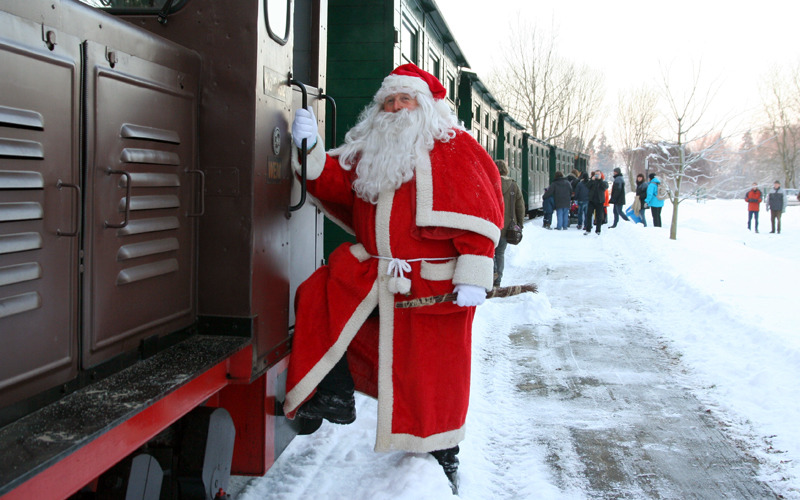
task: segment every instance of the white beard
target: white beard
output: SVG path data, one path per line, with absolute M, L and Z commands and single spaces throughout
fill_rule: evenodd
M 376 204 L 380 193 L 389 190 L 395 190 L 413 178 L 415 170 L 422 159 L 427 159 L 429 154 L 437 140 L 446 141 L 455 136 L 455 129 L 460 128 L 446 106 L 435 110 L 429 108 L 426 116 L 427 103 L 412 110 L 401 110 L 395 113 L 385 112 L 376 104 L 365 110 L 357 124 L 347 134 L 345 144 L 331 151 L 331 155 L 338 156 L 341 167 L 349 170 L 356 164 L 356 179 L 352 184 L 357 196 L 365 201 Z
M 420 118 L 421 112 L 418 108 L 412 111 L 402 110 L 394 113 L 382 112 L 376 115 L 366 136 L 352 143 L 353 147 L 358 147 L 360 153 L 356 169 L 356 179 L 352 185 L 358 197 L 375 204 L 381 191 L 398 189 L 402 184 L 412 179 L 420 157 L 429 153 L 430 149 L 424 147 L 421 131 L 422 124 Z

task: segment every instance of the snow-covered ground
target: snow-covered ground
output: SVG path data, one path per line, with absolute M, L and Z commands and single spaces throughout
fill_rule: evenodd
M 800 206 L 789 207 L 783 217 L 782 234 L 769 234 L 769 213 L 761 211 L 760 235 L 746 230 L 747 208 L 742 200 L 715 200 L 700 204 L 689 200 L 681 204 L 677 241 L 669 240 L 671 205 L 664 207 L 662 229 L 621 222 L 613 231 L 604 226 L 602 236 L 585 235 L 573 228 L 565 232 L 543 230 L 540 219 L 527 222 L 522 244 L 507 249 L 504 285 L 533 281 L 539 285 L 540 293 L 488 301 L 478 309 L 473 331 L 473 379 L 466 440 L 461 444 L 461 498 L 527 498 L 550 499 L 603 498 L 603 492 L 592 492 L 575 477 L 581 473 L 574 463 L 557 463 L 537 434 L 558 432 L 559 421 L 542 422 L 550 409 L 526 403 L 518 379 L 520 365 L 528 362 L 515 346 L 523 335 L 535 342 L 556 322 L 585 329 L 586 322 L 568 323 L 576 308 L 569 294 L 600 293 L 595 309 L 598 320 L 622 316 L 623 325 L 641 325 L 641 335 L 653 336 L 652 342 L 664 348 L 683 387 L 705 406 L 727 436 L 760 462 L 757 473 L 777 493 L 786 498 L 800 499 L 800 261 Z M 264 478 L 234 478 L 231 486 L 237 500 L 322 498 L 329 499 L 435 499 L 452 497 L 440 466 L 428 454 L 374 453 L 376 403 L 367 397 L 357 397 L 358 421 L 346 427 L 325 423 L 315 434 L 296 438 Z M 558 286 L 548 286 L 559 261 L 574 271 L 565 276 L 561 266 Z M 625 415 L 614 415 L 617 421 L 597 424 L 625 426 Z M 631 492 L 614 498 L 648 497 Z M 585 373 L 602 381 L 604 374 Z

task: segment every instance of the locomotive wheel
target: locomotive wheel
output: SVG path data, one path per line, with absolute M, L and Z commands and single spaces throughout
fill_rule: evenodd
M 111 469 L 102 475 L 98 482 L 97 491 L 93 497 L 97 500 L 159 500 L 161 491 L 163 476 L 163 471 L 157 460 L 151 455 L 143 453 L 134 456 L 130 456 L 123 460 Z
M 234 425 L 229 413 L 224 408 L 201 407 L 195 409 L 182 419 L 183 428 L 177 460 L 175 475 L 181 500 L 214 500 L 222 490 L 228 489 L 235 434 Z

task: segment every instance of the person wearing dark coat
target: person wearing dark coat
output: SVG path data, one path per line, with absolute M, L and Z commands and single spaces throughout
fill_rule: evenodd
M 495 160 L 500 175 L 505 208 L 504 215 L 504 225 L 500 237 L 499 243 L 495 249 L 494 260 L 494 280 L 493 285 L 496 287 L 500 286 L 504 270 L 504 254 L 508 245 L 508 241 L 506 237 L 508 228 L 513 224 L 517 224 L 521 227 L 524 223 L 525 209 L 523 195 L 520 188 L 517 184 L 509 175 L 509 170 L 505 160 Z
M 592 178 L 588 183 L 589 194 L 587 215 L 584 223 L 585 235 L 591 233 L 592 219 L 593 215 L 596 227 L 595 233 L 599 235 L 601 232 L 601 225 L 603 224 L 604 216 L 605 195 L 608 188 L 608 183 L 603 179 L 600 171 L 594 171 Z
M 543 193 L 542 203 L 543 207 L 543 227 L 548 230 L 551 229 L 551 225 L 553 213 L 555 211 L 555 207 L 554 200 L 552 196 L 545 198 Z M 546 193 L 547 189 L 543 192 Z
M 647 195 L 647 191 L 649 183 L 645 178 L 644 174 L 638 174 L 636 180 L 636 194 L 639 199 L 640 203 L 640 210 L 638 214 L 642 222 L 644 227 L 647 227 L 645 214 L 646 215 L 647 204 L 646 203 Z
M 579 182 L 576 183 L 574 190 L 575 199 L 578 207 L 577 220 L 577 229 L 579 230 L 583 229 L 583 225 L 585 220 L 588 208 L 589 193 L 588 184 L 589 179 L 587 173 L 584 172 L 580 174 Z
M 571 186 L 572 194 L 572 199 L 575 200 L 575 189 L 580 179 L 581 174 L 577 169 L 573 169 L 569 175 L 568 174 L 566 178 L 569 182 Z
M 553 198 L 557 219 L 557 230 L 564 230 L 568 229 L 569 221 L 569 211 L 572 195 L 572 190 L 569 181 L 564 177 L 562 172 L 556 172 L 554 181 L 547 189 L 543 196 L 546 199 L 551 197 Z
M 615 228 L 617 225 L 620 217 L 626 221 L 630 221 L 624 212 L 624 206 L 626 201 L 624 176 L 623 178 L 620 168 L 614 168 L 613 180 L 611 192 L 610 201 L 613 205 L 614 223 L 608 228 Z
M 770 212 L 772 230 L 769 232 L 774 233 L 776 232 L 776 220 L 777 222 L 777 233 L 780 234 L 781 230 L 781 216 L 786 206 L 784 192 L 782 191 L 780 182 L 776 180 L 773 187 L 773 191 L 769 192 L 767 199 L 767 208 Z

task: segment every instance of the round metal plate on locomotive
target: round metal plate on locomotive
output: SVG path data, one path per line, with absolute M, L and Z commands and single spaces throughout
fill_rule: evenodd
M 273 152 L 276 156 L 280 154 L 281 146 L 281 135 L 280 130 L 277 126 L 273 131 L 272 138 L 272 146 Z

